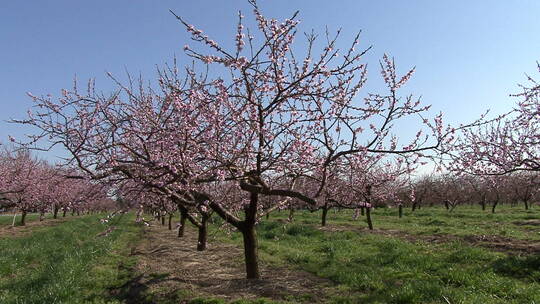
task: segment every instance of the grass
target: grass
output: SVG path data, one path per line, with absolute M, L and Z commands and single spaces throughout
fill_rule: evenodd
M 331 280 L 337 284 L 336 294 L 331 297 L 334 303 L 540 303 L 540 255 L 508 255 L 454 241 L 445 243 L 432 244 L 420 241 L 412 242 L 378 234 L 366 233 L 358 230 L 331 232 L 318 230 L 320 213 L 299 212 L 295 213 L 295 222 L 287 224 L 283 220 L 288 214 L 284 212 L 272 216 L 271 220 L 262 222 L 258 229 L 260 252 L 262 262 L 293 266 Z M 493 215 L 469 208 L 456 209 L 452 215 L 442 209 L 424 208 L 399 220 L 396 209 L 378 209 L 372 214 L 377 228 L 402 230 L 415 234 L 430 234 L 434 228 L 443 228 L 439 233 L 460 235 L 495 234 L 535 240 L 537 236 L 513 222 L 537 217 L 539 210 L 526 211 L 513 208 L 500 208 L 500 213 Z M 330 224 L 362 226 L 366 223 L 351 221 L 350 212 L 331 212 Z M 241 246 L 241 236 L 234 233 L 232 241 Z M 230 237 L 218 235 L 221 241 L 231 241 Z
M 186 304 L 275 304 L 288 303 L 286 302 L 278 302 L 267 299 L 262 298 L 260 299 L 248 300 L 244 299 L 236 300 L 228 302 L 222 299 L 214 298 L 196 298 L 191 300 Z
M 398 208 L 380 208 L 372 210 L 372 216 L 375 228 L 383 229 L 400 230 L 412 234 L 424 235 L 445 234 L 460 236 L 491 235 L 534 241 L 540 241 L 540 226 L 523 223 L 528 220 L 540 220 L 540 208 L 536 207 L 526 211 L 522 206 L 511 207 L 507 205 L 499 205 L 495 214 L 491 213 L 489 209 L 483 212 L 479 206 L 457 206 L 452 213 L 441 207 L 425 207 L 413 212 L 408 208 L 404 208 L 404 218 L 398 218 Z M 368 227 L 363 219 L 356 221 L 352 220 L 353 211 L 345 210 L 337 212 L 332 210 L 328 212 L 328 225 L 339 225 L 361 227 Z M 306 224 L 319 225 L 320 221 L 320 212 L 315 213 L 296 211 L 295 216 L 295 221 Z M 286 220 L 288 212 L 274 212 L 272 218 Z
M 319 229 L 320 213 L 296 211 L 294 223 L 286 223 L 287 212 L 274 212 L 269 221 L 263 220 L 258 228 L 259 250 L 262 263 L 304 270 L 334 282 L 335 287 L 327 302 L 336 304 L 357 303 L 480 303 L 484 304 L 505 303 L 540 303 L 540 253 L 529 255 L 507 254 L 468 244 L 453 238 L 441 243 L 422 242 L 422 235 L 446 234 L 457 236 L 482 235 L 495 235 L 524 240 L 539 241 L 540 227 L 533 224 L 523 225 L 524 220 L 539 219 L 540 209 L 526 211 L 519 207 L 499 206 L 497 213 L 483 212 L 477 207 L 459 206 L 451 214 L 442 208 L 423 208 L 414 212 L 406 210 L 403 218 L 397 218 L 397 209 L 377 209 L 372 212 L 375 228 L 396 230 L 419 236 L 417 241 L 367 232 L 363 218 L 353 222 L 351 211 L 328 212 L 328 225 L 347 229 L 336 231 Z M 142 228 L 134 223 L 133 215 L 116 216 L 110 224 L 118 227 L 108 237 L 96 237 L 108 227 L 99 223 L 100 215 L 84 216 L 51 226 L 33 227 L 31 234 L 13 238 L 0 239 L 0 303 L 124 303 L 133 297 L 133 286 L 138 274 L 134 270 L 137 261 L 135 256 L 130 255 L 131 248 L 141 238 Z M 260 304 L 293 303 L 302 300 L 293 298 L 280 302 L 264 299 L 227 301 L 215 298 L 197 298 L 196 292 L 178 289 L 174 297 L 161 299 L 143 291 L 138 295 L 143 303 L 176 303 L 187 298 L 189 304 Z M 232 236 L 216 231 L 219 220 L 211 228 L 212 241 L 233 242 L 240 247 L 242 243 L 241 235 L 233 232 Z M 161 279 L 168 274 L 155 273 L 155 279 Z
M 13 214 L 0 214 L 0 227 L 5 226 L 11 226 L 13 221 Z M 34 222 L 39 221 L 39 216 L 41 216 L 37 213 L 31 213 L 26 215 L 26 223 Z M 15 227 L 16 226 L 20 226 L 21 215 L 19 212 L 16 217 Z M 44 218 L 45 220 L 53 218 L 52 214 L 48 213 L 47 213 Z M 57 218 L 63 218 L 61 216 Z
M 80 218 L 56 225 L 40 229 L 27 236 L 16 238 L 8 238 L 0 239 L 0 303 L 120 303 L 109 292 L 110 288 L 121 285 L 130 279 L 130 275 L 124 271 L 120 265 L 136 262 L 126 257 L 129 250 L 129 245 L 139 237 L 141 228 L 135 224 L 131 216 L 115 217 L 110 224 L 118 228 L 106 237 L 96 237 L 108 227 L 99 223 L 99 214 Z

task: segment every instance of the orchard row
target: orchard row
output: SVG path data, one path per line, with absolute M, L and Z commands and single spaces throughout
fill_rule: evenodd
M 432 115 L 418 97 L 399 93 L 414 73 L 414 69 L 399 74 L 393 58 L 385 54 L 377 65 L 385 88 L 383 92 L 364 92 L 368 73 L 365 55 L 371 48 L 359 46 L 359 35 L 353 38 L 348 48 L 341 48 L 340 31 L 323 35 L 307 34 L 304 43 L 296 44 L 298 23 L 296 16 L 280 21 L 263 16 L 255 1 L 251 1 L 256 29 L 246 30 L 243 14 L 239 14 L 232 48 L 216 42 L 180 17 L 175 16 L 191 35 L 194 45 L 185 45 L 184 50 L 191 63 L 180 69 L 176 64 L 158 70 L 158 78 L 154 85 L 130 77 L 125 83 L 110 75 L 118 89 L 110 94 L 100 93 L 91 81 L 83 91 L 75 84 L 72 90 L 63 90 L 61 96 L 32 96 L 35 105 L 26 119 L 15 121 L 33 127 L 38 131 L 27 140 L 18 140 L 28 147 L 36 146 L 47 149 L 55 145 L 61 145 L 71 155 L 69 165 L 76 166 L 81 179 L 96 181 L 115 189 L 119 196 L 144 208 L 170 213 L 178 209 L 182 216 L 181 223 L 190 222 L 199 228 L 199 250 L 205 247 L 207 221 L 212 213 L 243 234 L 247 278 L 259 278 L 256 225 L 267 214 L 277 209 L 347 207 L 369 211 L 374 205 L 423 202 L 425 189 L 437 193 L 450 209 L 460 202 L 470 202 L 474 190 L 481 189 L 474 199 L 481 204 L 499 202 L 501 197 L 492 198 L 493 189 L 502 189 L 500 184 L 510 180 L 517 185 L 519 179 L 536 179 L 526 174 L 507 179 L 499 176 L 515 171 L 539 171 L 539 85 L 533 81 L 515 96 L 519 100 L 514 110 L 491 120 L 485 117 L 459 126 L 445 125 L 441 113 Z M 437 187 L 425 186 L 426 180 L 415 178 L 413 173 L 430 162 L 452 174 L 437 181 Z M 416 130 L 401 127 L 406 124 L 416 126 Z

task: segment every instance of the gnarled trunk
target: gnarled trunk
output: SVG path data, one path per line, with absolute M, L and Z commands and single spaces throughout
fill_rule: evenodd
M 492 209 L 492 213 L 495 213 L 496 206 L 498 205 L 498 201 L 494 201 L 496 202 L 493 202 Z
M 202 214 L 202 216 L 200 226 L 198 226 L 198 236 L 197 251 L 203 251 L 206 249 L 207 245 L 207 224 L 209 216 L 205 214 Z
M 292 222 L 294 219 L 294 211 L 295 211 L 293 206 L 291 204 L 289 207 L 289 211 L 288 222 Z
M 173 214 L 171 213 L 170 212 L 168 219 L 168 229 L 171 230 L 172 230 L 172 218 Z
M 185 226 L 186 221 L 187 217 L 186 213 L 184 210 L 180 210 L 180 224 L 178 228 L 178 237 L 182 237 L 184 236 Z
M 373 230 L 373 225 L 371 217 L 371 207 L 366 207 L 366 218 L 368 225 L 369 229 L 372 230 Z
M 25 221 L 27 213 L 26 210 L 23 210 L 22 212 L 20 224 L 21 226 L 25 226 Z
M 256 216 L 258 200 L 258 193 L 250 193 L 250 202 L 249 206 L 245 210 L 245 219 L 242 223 L 241 230 L 243 237 L 244 250 L 246 271 L 247 279 L 259 279 L 260 277 L 259 269 L 258 264 L 258 249 L 256 233 L 255 226 L 256 220 Z
M 325 204 L 322 208 L 322 213 L 321 226 L 326 226 L 326 221 L 328 209 L 328 206 L 326 202 Z

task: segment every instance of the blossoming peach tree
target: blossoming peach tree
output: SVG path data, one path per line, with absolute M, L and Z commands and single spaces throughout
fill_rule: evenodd
M 520 85 L 521 92 L 512 96 L 518 99 L 513 110 L 479 126 L 462 130 L 459 138 L 453 145 L 449 154 L 452 161 L 449 166 L 451 170 L 459 170 L 478 175 L 501 175 L 518 171 L 531 171 L 536 172 L 540 171 L 540 84 L 528 75 L 528 85 Z M 540 72 L 540 63 L 537 68 Z
M 299 22 L 296 14 L 282 22 L 264 17 L 255 1 L 250 1 L 257 26 L 256 33 L 244 28 L 244 16 L 240 13 L 233 48 L 227 49 L 175 14 L 197 45 L 184 47 L 186 54 L 196 62 L 181 71 L 175 65 L 160 70 L 157 86 L 144 86 L 142 81 L 129 80 L 127 85 L 115 80 L 119 88 L 110 95 L 97 94 L 92 81 L 84 93 L 75 86 L 73 90 L 64 90 L 59 98 L 32 96 L 35 106 L 27 119 L 19 122 L 37 127 L 39 135 L 31 137 L 31 143 L 49 139 L 50 145 L 61 145 L 71 154 L 71 161 L 92 178 L 118 182 L 129 180 L 169 198 L 179 207 L 204 212 L 211 210 L 243 235 L 247 279 L 260 278 L 255 227 L 264 212 L 292 200 L 312 205 L 319 204 L 332 177 L 330 167 L 346 158 L 356 158 L 354 165 L 362 166 L 363 158 L 397 160 L 413 166 L 429 153 L 451 138 L 452 128 L 444 126 L 440 114 L 432 120 L 424 117 L 429 108 L 412 96 L 399 97 L 398 91 L 412 76 L 414 68 L 399 77 L 392 57 L 384 55 L 380 63 L 380 71 L 389 92 L 358 96 L 367 79 L 367 67 L 364 56 L 369 49 L 358 49 L 359 35 L 354 38 L 350 47 L 342 50 L 337 47 L 340 31 L 333 35 L 327 33 L 320 49 L 316 34 L 308 35 L 302 54 L 293 46 L 296 41 Z M 392 127 L 404 118 L 417 118 L 418 131 L 410 135 L 407 142 L 399 141 Z M 316 186 L 305 188 L 297 187 L 299 178 L 315 180 Z M 280 198 L 273 200 L 262 200 L 268 197 Z
M 51 165 L 44 161 L 37 159 L 31 155 L 30 151 L 22 149 L 18 151 L 5 150 L 0 156 L 0 195 L 9 207 L 21 212 L 21 225 L 25 225 L 26 216 L 30 212 L 39 212 L 41 221 L 46 212 L 51 211 L 55 219 L 59 210 L 63 208 L 64 214 L 69 208 L 74 212 L 91 209 L 93 203 L 105 199 L 107 190 L 103 186 L 89 180 L 81 179 L 71 179 L 67 176 L 74 175 L 73 171 Z

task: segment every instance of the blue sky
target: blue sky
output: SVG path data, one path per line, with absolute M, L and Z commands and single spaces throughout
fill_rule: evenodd
M 259 4 L 266 16 L 278 18 L 289 17 L 295 10 L 300 10 L 301 30 L 323 32 L 326 25 L 331 29 L 343 28 L 342 40 L 344 45 L 349 43 L 356 32 L 362 30 L 361 46 L 374 45 L 366 59 L 370 66 L 370 81 L 378 81 L 377 60 L 386 52 L 394 56 L 401 72 L 415 65 L 417 72 L 405 90 L 421 96 L 425 102 L 433 105 L 433 111 L 444 111 L 447 122 L 456 123 L 471 121 L 489 107 L 496 114 L 510 109 L 513 100 L 507 96 L 518 91 L 516 84 L 525 80 L 524 73 L 539 76 L 535 71 L 536 61 L 540 59 L 540 0 L 506 1 L 483 0 L 471 1 L 403 1 L 385 0 L 309 1 L 259 0 Z M 155 76 L 155 66 L 170 62 L 175 54 L 181 63 L 187 62 L 181 47 L 190 41 L 183 28 L 167 10 L 172 10 L 200 28 L 217 41 L 232 45 L 235 32 L 237 11 L 241 9 L 248 20 L 252 19 L 250 6 L 243 0 L 214 1 L 206 0 L 191 1 L 169 0 L 100 0 L 88 1 L 54 0 L 46 1 L 27 0 L 23 1 L 0 1 L 0 138 L 0 142 L 7 142 L 7 134 L 19 137 L 31 130 L 3 122 L 8 119 L 24 117 L 27 109 L 31 104 L 26 92 L 37 94 L 58 94 L 61 88 L 70 88 L 75 74 L 80 82 L 95 76 L 98 88 L 106 92 L 112 88 L 105 75 L 106 70 L 120 76 L 127 69 L 150 80 Z

